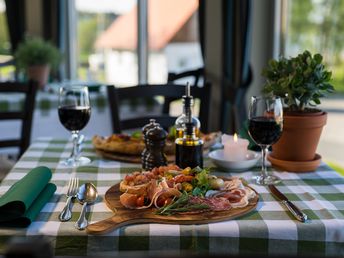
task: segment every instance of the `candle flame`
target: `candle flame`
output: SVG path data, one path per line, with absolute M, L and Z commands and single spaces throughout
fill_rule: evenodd
M 238 137 L 236 133 L 235 133 L 233 138 L 234 140 L 234 142 L 238 142 Z

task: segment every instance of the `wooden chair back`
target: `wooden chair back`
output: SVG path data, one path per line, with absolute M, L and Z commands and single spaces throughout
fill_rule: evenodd
M 120 117 L 120 101 L 137 98 L 137 99 L 144 98 L 153 98 L 157 96 L 161 96 L 167 98 L 180 99 L 185 93 L 186 86 L 168 83 L 169 84 L 153 85 L 139 85 L 131 87 L 117 88 L 114 86 L 108 86 L 107 89 L 108 97 L 112 119 L 113 133 L 120 133 L 124 130 L 138 128 L 140 128 L 149 122 L 149 119 L 154 118 L 162 127 L 167 128 L 173 125 L 177 117 L 162 113 L 156 116 L 146 116 L 127 119 L 123 117 Z M 208 123 L 208 115 L 210 95 L 210 85 L 208 82 L 204 87 L 200 88 L 196 87 L 191 87 L 191 93 L 195 99 L 200 99 L 200 107 L 199 118 L 201 122 L 201 130 L 207 133 Z
M 186 71 L 179 73 L 174 73 L 172 72 L 168 73 L 168 83 L 178 83 L 179 82 L 174 82 L 181 79 L 185 79 L 189 78 L 190 80 L 190 85 L 193 86 L 199 87 L 199 84 L 202 78 L 204 81 L 204 68 L 200 68 L 198 69 Z M 170 109 L 170 106 L 171 102 L 175 101 L 177 99 L 171 98 L 165 98 L 165 101 L 163 107 L 163 112 L 164 114 L 168 114 Z
M 21 121 L 21 125 L 20 138 L 16 138 L 6 139 L 0 140 L 0 148 L 11 147 L 19 147 L 19 157 L 23 154 L 30 144 L 33 115 L 35 104 L 35 99 L 38 87 L 37 83 L 33 81 L 30 81 L 25 83 L 17 82 L 0 82 L 0 94 L 21 93 L 25 95 L 24 104 L 20 110 L 10 111 L 4 110 L 0 111 L 0 120 L 16 120 Z

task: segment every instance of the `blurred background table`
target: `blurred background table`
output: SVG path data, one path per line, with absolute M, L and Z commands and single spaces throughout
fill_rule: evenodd
M 141 224 L 124 226 L 117 230 L 106 235 L 93 236 L 87 235 L 85 231 L 79 231 L 74 228 L 74 224 L 78 217 L 82 206 L 74 202 L 72 221 L 60 223 L 58 216 L 64 206 L 66 199 L 66 186 L 71 175 L 75 175 L 80 178 L 80 183 L 92 181 L 97 187 L 100 197 L 96 204 L 89 206 L 89 219 L 92 223 L 115 215 L 104 203 L 104 195 L 109 188 L 124 178 L 126 174 L 140 168 L 140 164 L 135 164 L 99 159 L 93 148 L 90 141 L 85 142 L 83 155 L 88 156 L 93 162 L 87 166 L 75 168 L 66 168 L 58 162 L 69 156 L 72 144 L 65 139 L 61 140 L 54 138 L 42 138 L 35 141 L 18 162 L 0 185 L 0 195 L 4 194 L 12 184 L 21 178 L 33 168 L 40 166 L 48 166 L 53 172 L 52 182 L 57 185 L 57 190 L 52 199 L 45 206 L 35 221 L 27 228 L 0 228 L 0 253 L 3 253 L 7 242 L 14 236 L 21 236 L 28 240 L 41 235 L 45 236 L 54 249 L 55 255 L 97 255 L 112 255 L 129 252 L 137 252 L 141 255 L 147 253 L 161 255 L 162 251 L 171 254 L 180 253 L 184 251 L 200 253 L 211 255 L 216 254 L 237 255 L 242 254 L 300 256 L 310 257 L 315 256 L 344 256 L 344 178 L 323 163 L 315 172 L 303 173 L 273 172 L 283 180 L 277 187 L 308 215 L 311 220 L 307 223 L 298 222 L 283 205 L 276 201 L 265 186 L 250 185 L 260 194 L 260 200 L 256 210 L 239 218 L 229 221 L 199 225 L 181 225 Z M 227 176 L 238 176 L 249 180 L 260 172 L 258 166 L 248 171 L 239 173 L 229 173 L 216 170 L 218 175 Z M 206 166 L 211 166 L 210 161 L 206 158 Z
M 31 139 L 32 142 L 39 137 L 55 137 L 68 139 L 70 136 L 70 132 L 63 127 L 59 120 L 57 109 L 58 105 L 58 95 L 57 91 L 58 87 L 56 85 L 53 87 L 46 91 L 41 91 L 37 92 L 32 128 Z M 92 88 L 90 90 L 90 94 L 91 108 L 92 108 L 90 121 L 81 132 L 83 134 L 91 137 L 96 134 L 104 136 L 109 136 L 112 132 L 112 126 L 109 106 L 105 86 L 103 86 L 96 89 Z M 121 110 L 121 116 L 125 116 L 129 118 L 134 115 L 136 116 L 141 114 L 147 115 L 147 112 L 157 112 L 156 110 L 163 107 L 153 104 L 153 106 L 145 105 L 145 103 L 128 103 L 126 102 Z M 10 98 L 8 95 L 4 96 L 0 94 L 0 111 L 9 110 L 16 110 L 19 106 L 23 104 L 23 100 L 24 96 L 13 94 Z M 20 123 L 16 121 L 1 121 L 0 126 L 1 132 L 0 139 L 19 135 L 20 131 Z M 10 153 L 12 152 L 11 148 L 0 149 L 0 153 Z

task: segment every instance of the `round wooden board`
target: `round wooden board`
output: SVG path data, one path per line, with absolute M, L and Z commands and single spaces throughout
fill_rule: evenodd
M 230 220 L 244 215 L 255 209 L 259 200 L 259 194 L 253 189 L 256 193 L 256 196 L 250 200 L 248 206 L 241 208 L 235 208 L 225 211 L 215 211 L 199 213 L 200 214 L 174 215 L 164 216 L 155 214 L 156 208 L 151 208 L 138 210 L 125 208 L 120 202 L 119 197 L 123 193 L 119 191 L 119 183 L 109 188 L 105 195 L 105 202 L 110 209 L 115 212 L 114 216 L 110 218 L 91 224 L 87 228 L 87 232 L 90 234 L 103 234 L 125 225 L 141 223 L 153 223 L 176 224 L 205 224 L 215 222 Z

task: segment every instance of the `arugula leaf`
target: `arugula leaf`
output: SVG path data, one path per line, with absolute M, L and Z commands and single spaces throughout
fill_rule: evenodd
M 139 139 L 142 138 L 142 132 L 140 131 L 135 131 L 130 135 L 134 138 L 135 138 Z
M 194 188 L 192 195 L 197 196 L 205 196 L 206 192 L 210 189 L 209 176 L 209 169 L 201 169 L 198 167 L 192 170 L 195 170 L 195 179 L 191 182 Z

